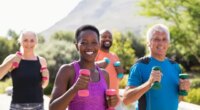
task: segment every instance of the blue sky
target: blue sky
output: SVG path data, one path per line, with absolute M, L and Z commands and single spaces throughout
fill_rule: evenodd
M 21 33 L 19 32 L 24 29 L 29 29 L 37 32 L 38 33 L 46 29 L 54 24 L 58 21 L 65 17 L 81 0 L 0 0 L 0 36 L 6 36 L 8 29 L 11 29 L 17 32 L 17 33 Z

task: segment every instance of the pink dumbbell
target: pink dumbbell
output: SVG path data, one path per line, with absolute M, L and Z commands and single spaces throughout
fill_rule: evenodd
M 82 97 L 86 97 L 89 96 L 89 91 L 86 89 L 82 89 L 84 90 L 79 90 L 78 93 L 78 95 Z M 86 76 L 90 76 L 90 71 L 87 69 L 81 69 L 79 72 L 79 74 L 85 75 Z
M 107 97 L 108 96 L 112 96 L 117 94 L 116 90 L 114 89 L 107 89 L 106 92 Z M 107 108 L 107 110 L 115 110 L 115 108 L 114 107 L 111 107 Z
M 13 68 L 18 68 L 19 67 L 19 63 L 17 62 L 13 62 L 12 65 Z M 17 50 L 16 55 L 17 55 L 21 57 L 22 57 L 22 53 L 18 51 Z

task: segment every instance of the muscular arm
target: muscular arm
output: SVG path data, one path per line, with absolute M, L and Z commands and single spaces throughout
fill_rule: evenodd
M 58 72 L 57 75 L 54 85 L 54 87 L 52 93 L 51 100 L 50 98 L 49 110 L 65 110 L 68 106 L 71 100 L 73 99 L 76 94 L 77 90 L 75 88 L 70 86 L 70 82 L 73 76 L 74 70 L 73 72 L 73 67 L 69 65 L 65 65 L 61 67 Z
M 102 68 L 106 68 L 108 66 L 108 62 L 107 64 L 104 59 L 102 60 L 94 62 L 96 63 L 94 64 L 98 65 L 98 67 Z
M 148 81 L 143 84 L 137 87 L 129 86 L 125 89 L 123 100 L 123 103 L 126 105 L 128 105 L 133 102 L 137 100 L 148 91 L 151 87 L 151 83 L 152 82 Z

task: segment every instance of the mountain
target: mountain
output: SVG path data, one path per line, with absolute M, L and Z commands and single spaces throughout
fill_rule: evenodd
M 117 31 L 124 32 L 128 31 L 133 32 L 137 35 L 141 35 L 141 33 L 145 31 L 147 26 L 154 23 L 157 23 L 161 20 L 157 20 L 154 18 L 149 18 L 139 15 L 139 13 L 142 9 L 138 4 L 139 0 L 82 0 L 67 16 L 62 19 L 46 30 L 40 33 L 44 36 L 48 37 L 57 31 L 70 31 L 75 32 L 76 29 L 83 24 L 91 24 L 97 26 L 100 30 L 103 29 L 109 29 L 113 31 Z

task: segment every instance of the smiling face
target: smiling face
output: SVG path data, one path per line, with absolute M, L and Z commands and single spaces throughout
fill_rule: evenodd
M 21 50 L 22 48 L 24 52 L 33 52 L 37 43 L 37 41 L 36 34 L 32 32 L 26 31 L 28 32 L 24 32 L 21 36 L 20 35 L 19 42 L 21 46 Z
M 84 60 L 94 62 L 95 60 L 95 58 L 100 47 L 99 41 L 97 36 L 96 32 L 95 32 L 91 30 L 84 30 L 86 31 L 82 31 L 79 36 L 77 42 L 76 46 L 78 51 L 79 51 L 81 59 Z
M 165 56 L 166 58 L 166 53 L 169 47 L 169 40 L 167 36 L 166 32 L 163 31 L 163 32 L 158 31 L 154 31 L 152 35 L 152 37 L 149 42 L 148 45 L 150 49 L 151 55 L 152 56 L 157 59 L 160 60 L 164 60 Z
M 112 36 L 111 32 L 107 31 L 106 31 L 102 33 L 100 39 L 101 49 L 106 50 L 108 51 L 112 45 Z

